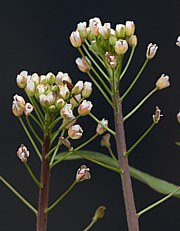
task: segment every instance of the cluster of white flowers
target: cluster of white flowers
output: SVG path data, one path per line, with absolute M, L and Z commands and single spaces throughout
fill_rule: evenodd
M 14 94 L 12 105 L 12 111 L 14 115 L 18 117 L 23 115 L 23 113 L 27 116 L 29 116 L 32 111 L 33 111 L 33 107 L 30 103 L 26 103 L 23 97 L 16 94 L 15 96 Z

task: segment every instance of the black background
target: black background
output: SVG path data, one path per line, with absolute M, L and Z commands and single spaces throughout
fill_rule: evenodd
M 74 82 L 80 79 L 89 80 L 86 75 L 79 72 L 74 62 L 75 58 L 78 57 L 78 52 L 71 46 L 68 38 L 72 30 L 76 29 L 76 24 L 81 21 L 86 21 L 95 16 L 100 17 L 103 22 L 112 22 L 112 27 L 119 23 L 123 23 L 127 20 L 133 20 L 136 25 L 136 33 L 138 37 L 138 44 L 132 65 L 122 83 L 122 91 L 130 83 L 144 61 L 146 48 L 149 42 L 157 43 L 159 47 L 157 55 L 149 64 L 135 88 L 125 101 L 124 110 L 124 115 L 139 102 L 154 86 L 157 79 L 163 72 L 170 75 L 171 87 L 155 94 L 126 124 L 126 134 L 128 148 L 144 132 L 151 122 L 155 106 L 159 105 L 164 115 L 161 121 L 143 142 L 136 149 L 130 158 L 130 164 L 142 170 L 177 184 L 179 183 L 180 149 L 174 143 L 180 139 L 179 128 L 176 118 L 180 105 L 180 93 L 179 89 L 180 83 L 179 67 L 180 48 L 174 45 L 179 32 L 180 15 L 180 1 L 176 0 L 168 1 L 119 1 L 115 0 L 107 1 L 42 1 L 1 1 L 0 8 L 0 65 L 1 87 L 0 93 L 1 123 L 1 150 L 0 173 L 9 181 L 34 205 L 37 203 L 38 192 L 22 163 L 16 158 L 16 150 L 21 143 L 25 143 L 31 152 L 29 163 L 37 175 L 39 174 L 39 163 L 18 121 L 11 113 L 12 96 L 16 93 L 23 94 L 21 90 L 15 84 L 16 75 L 22 70 L 27 70 L 30 74 L 34 72 L 45 74 L 50 71 L 56 73 L 61 70 L 70 74 Z M 92 179 L 77 186 L 71 194 L 59 204 L 49 216 L 48 230 L 77 231 L 82 230 L 90 221 L 96 208 L 100 205 L 105 205 L 107 209 L 104 219 L 98 222 L 91 230 L 108 231 L 127 230 L 120 181 L 118 175 L 86 161 L 75 161 L 70 163 L 65 163 L 55 168 L 52 174 L 50 197 L 50 202 L 54 201 L 60 193 L 64 192 L 74 179 L 75 173 L 80 164 L 86 163 L 91 169 Z M 23 230 L 30 231 L 35 230 L 35 216 L 1 183 L 0 190 L 0 230 L 4 231 L 17 230 Z M 146 231 L 155 230 L 166 231 L 179 230 L 180 225 L 179 216 L 180 212 L 179 199 L 173 198 L 143 216 L 140 220 L 141 230 Z M 138 211 L 162 197 L 162 196 L 141 183 L 133 180 L 136 203 Z M 95 88 L 91 98 L 94 105 L 93 111 L 99 118 L 106 117 L 113 123 L 111 111 Z M 81 122 L 85 132 L 85 138 L 91 136 L 96 126 L 92 120 L 85 118 Z M 90 150 L 106 152 L 105 148 L 101 149 L 98 140 L 89 146 Z

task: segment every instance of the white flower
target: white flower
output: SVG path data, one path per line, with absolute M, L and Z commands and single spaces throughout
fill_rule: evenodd
M 105 133 L 106 129 L 105 127 L 108 127 L 108 120 L 104 118 L 99 122 L 101 123 L 98 123 L 96 130 L 97 134 L 101 135 Z
M 161 90 L 170 86 L 169 77 L 168 75 L 162 74 L 160 78 L 158 79 L 156 83 L 156 88 L 157 86 L 158 90 Z
M 17 76 L 16 81 L 18 86 L 21 88 L 25 88 L 27 81 L 30 76 L 28 76 L 28 72 L 27 71 L 23 71 L 18 75 Z
M 125 37 L 125 25 L 123 24 L 117 24 L 115 29 L 115 33 L 117 37 L 122 39 L 123 38 Z
M 83 131 L 83 129 L 79 126 L 81 125 L 75 125 L 71 126 L 68 130 L 68 134 L 71 139 L 80 139 L 82 137 Z
M 33 106 L 29 103 L 26 103 L 24 108 L 24 112 L 26 116 L 29 116 L 33 110 Z
M 118 55 L 122 55 L 125 54 L 128 48 L 128 42 L 127 44 L 126 40 L 123 40 L 122 39 L 118 40 L 115 44 L 115 51 Z
M 39 98 L 40 99 L 40 103 L 44 106 L 48 106 L 52 105 L 55 101 L 55 98 L 53 94 L 52 93 L 51 91 L 49 94 L 45 95 L 46 94 L 41 94 Z
M 94 36 L 98 36 L 99 34 L 99 30 L 100 26 L 102 26 L 101 22 L 99 18 L 96 17 L 89 20 L 89 26 Z
M 105 23 L 104 26 L 100 26 L 99 28 L 99 32 L 102 38 L 104 39 L 108 39 L 110 37 L 111 31 L 110 27 L 111 27 L 110 23 Z
M 80 94 L 83 88 L 83 81 L 78 81 L 74 86 L 72 89 L 71 93 L 74 95 L 76 95 Z
M 18 150 L 17 153 L 17 155 L 22 162 L 27 162 L 27 160 L 29 156 L 29 152 L 26 147 L 26 145 L 25 147 L 22 143 L 21 146 Z
M 89 101 L 83 100 L 83 102 L 79 105 L 78 110 L 79 115 L 83 116 L 87 116 L 85 115 L 89 114 L 89 112 L 90 112 L 92 107 L 93 107 L 92 103 Z
M 33 96 L 35 92 L 35 83 L 30 79 L 28 80 L 27 81 L 26 90 L 28 95 L 31 96 Z
M 158 47 L 156 44 L 154 44 L 150 43 L 147 48 L 146 55 L 147 59 L 152 59 L 155 55 L 157 51 Z
M 68 87 L 65 85 L 59 85 L 59 96 L 63 98 L 65 100 L 69 98 L 70 93 Z
M 63 81 L 66 81 L 71 83 L 72 82 L 70 77 L 69 77 L 68 73 L 64 73 L 60 71 L 60 73 L 59 71 L 57 75 L 56 76 L 55 83 L 57 84 L 64 85 Z
M 125 30 L 126 36 L 130 36 L 134 34 L 135 29 L 135 25 L 133 21 L 126 21 Z
M 87 27 L 86 29 L 87 23 L 85 22 L 80 22 L 79 24 L 78 22 L 77 29 L 79 32 L 81 38 L 86 38 L 88 34 L 87 31 Z
M 78 57 L 75 61 L 80 71 L 85 72 L 87 72 L 92 68 L 90 67 L 91 63 L 90 61 L 87 57 L 83 58 L 85 57 L 80 58 Z
M 91 177 L 90 172 L 89 174 L 90 169 L 86 167 L 88 166 L 85 165 L 81 165 L 81 167 L 77 170 L 76 177 L 76 181 L 79 182 L 86 180 L 89 180 Z
M 60 113 L 62 118 L 66 119 L 70 119 L 73 118 L 74 114 L 73 116 L 72 105 L 71 104 L 67 104 L 61 109 Z
M 35 83 L 35 87 L 36 86 L 39 84 L 40 80 L 40 78 L 38 74 L 37 73 L 33 73 L 30 79 Z
M 74 46 L 76 48 L 80 47 L 82 43 L 82 39 L 81 39 L 79 31 L 73 31 L 70 36 L 70 41 L 73 47 Z
M 180 47 L 180 36 L 177 37 L 176 45 L 179 47 Z

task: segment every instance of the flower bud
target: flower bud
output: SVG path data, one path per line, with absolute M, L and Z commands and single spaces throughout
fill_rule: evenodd
M 170 77 L 164 74 L 163 73 L 159 79 L 158 79 L 156 83 L 156 88 L 157 86 L 158 90 L 161 90 L 170 86 L 169 78 Z
M 106 52 L 105 55 L 105 59 L 108 64 L 111 68 L 115 68 L 117 66 L 116 57 L 117 56 L 110 54 L 112 53 Z
M 156 106 L 155 114 L 153 115 L 153 119 L 154 123 L 158 123 L 160 119 L 160 117 L 164 115 L 161 115 L 161 110 L 160 110 L 158 106 Z
M 180 36 L 177 37 L 176 45 L 179 47 L 180 47 Z
M 134 34 L 135 29 L 135 25 L 133 21 L 126 21 L 125 30 L 126 36 L 130 37 L 131 36 Z
M 105 127 L 108 127 L 108 120 L 104 118 L 99 122 L 101 123 L 98 123 L 96 130 L 97 134 L 101 135 L 105 133 L 106 129 Z
M 64 83 L 62 82 L 66 81 L 71 83 L 72 82 L 70 77 L 69 77 L 68 73 L 58 72 L 57 77 L 56 75 L 55 83 L 57 84 L 64 85 Z
M 26 103 L 24 108 L 24 112 L 26 116 L 29 116 L 33 110 L 33 106 L 29 103 Z
M 44 84 L 40 84 L 36 87 L 35 94 L 35 95 L 38 99 L 41 94 L 46 93 L 44 92 L 48 89 L 47 88 Z
M 136 47 L 137 43 L 137 36 L 136 35 L 132 35 L 129 39 L 128 44 L 129 42 L 130 47 Z
M 54 84 L 56 76 L 55 78 L 55 75 L 53 73 L 49 72 L 46 76 L 47 80 L 47 83 L 52 84 Z
M 80 47 L 82 43 L 82 40 L 78 31 L 73 31 L 70 36 L 70 41 L 72 45 L 76 48 Z
M 100 19 L 96 17 L 89 20 L 89 26 L 93 34 L 93 35 L 97 37 L 99 34 L 99 29 L 102 25 Z
M 40 84 L 46 84 L 47 82 L 47 76 L 45 75 L 41 75 L 40 78 Z
M 87 72 L 91 70 L 91 65 L 90 67 L 91 63 L 90 61 L 86 56 L 86 60 L 84 57 L 80 58 L 78 57 L 75 61 L 80 71 L 85 72 Z
M 107 39 L 109 39 L 111 31 L 110 28 L 110 23 L 105 23 L 104 26 L 100 26 L 99 29 L 99 33 L 102 38 L 106 40 Z
M 79 33 L 81 38 L 85 39 L 86 37 L 87 39 L 88 34 L 86 26 L 87 26 L 87 23 L 85 22 L 80 22 L 80 24 L 79 22 L 77 26 L 77 30 Z
M 39 75 L 37 73 L 33 73 L 30 79 L 34 82 L 34 83 L 37 88 L 38 83 L 39 85 L 40 80 Z
M 154 44 L 150 43 L 147 48 L 146 54 L 146 58 L 148 59 L 152 59 L 155 55 L 157 51 L 158 47 L 156 44 Z
M 27 83 L 27 79 L 31 76 L 28 76 L 28 72 L 27 71 L 23 71 L 18 75 L 17 76 L 16 80 L 18 87 L 22 88 L 26 88 L 25 87 Z
M 79 105 L 81 98 L 81 94 L 77 94 L 79 95 L 76 95 L 70 99 L 70 105 L 71 103 L 73 107 L 77 107 Z
M 117 41 L 117 39 L 115 35 L 111 34 L 109 38 L 109 44 L 113 46 L 115 46 L 115 45 Z
M 75 125 L 71 126 L 68 130 L 68 134 L 71 139 L 80 139 L 82 137 L 83 131 L 83 129 L 79 126 L 81 125 Z
M 83 88 L 83 81 L 78 81 L 74 86 L 72 89 L 71 93 L 73 94 L 71 95 L 76 95 L 80 94 Z
M 22 109 L 24 109 L 25 103 L 25 101 L 23 97 L 16 94 L 16 95 L 13 96 L 14 101 L 12 102 L 14 102 L 18 105 L 16 106 Z
M 180 111 L 177 115 L 177 120 L 180 124 Z
M 116 26 L 115 33 L 117 37 L 118 38 L 123 39 L 125 36 L 125 32 L 126 30 L 125 25 L 121 24 L 117 24 Z
M 111 135 L 108 133 L 107 133 L 102 137 L 101 142 L 101 146 L 104 146 L 108 148 L 112 145 L 110 143 L 110 139 Z
M 124 55 L 128 49 L 128 42 L 127 44 L 126 40 L 121 40 L 121 39 L 117 41 L 115 45 L 115 52 L 119 55 Z
M 70 104 L 65 104 L 65 107 L 64 105 L 60 112 L 62 118 L 67 119 L 72 119 L 70 118 L 74 117 L 72 109 L 72 105 Z
M 26 91 L 29 96 L 33 96 L 35 92 L 35 83 L 30 79 L 27 80 Z
M 69 98 L 70 94 L 69 90 L 67 86 L 59 85 L 59 96 L 63 98 L 65 100 Z
M 94 220 L 102 219 L 104 216 L 106 208 L 105 206 L 100 206 L 96 209 L 93 219 Z
M 23 115 L 23 109 L 18 106 L 17 103 L 18 102 L 13 101 L 12 106 L 12 111 L 15 116 L 19 117 Z
M 92 91 L 92 83 L 91 82 L 87 82 L 87 80 L 84 84 L 84 88 L 83 86 L 82 94 L 81 92 L 83 98 L 87 98 L 91 95 Z
M 55 102 L 55 98 L 53 94 L 52 93 L 51 91 L 50 93 L 46 95 L 44 94 L 42 94 L 39 96 L 40 102 L 43 106 L 47 107 L 51 105 Z
M 90 172 L 89 174 L 90 169 L 86 167 L 88 166 L 85 165 L 81 165 L 81 167 L 77 170 L 76 177 L 76 181 L 79 182 L 86 180 L 89 180 L 91 177 Z
M 27 160 L 29 156 L 29 152 L 26 147 L 26 145 L 25 147 L 22 143 L 21 146 L 18 150 L 17 153 L 17 155 L 22 162 L 27 162 Z
M 92 103 L 89 101 L 83 100 L 83 102 L 79 105 L 78 110 L 79 115 L 82 116 L 87 116 L 85 115 L 89 114 L 89 112 L 90 112 L 92 107 L 93 107 Z
M 60 137 L 59 139 L 63 144 L 65 146 L 70 150 L 72 149 L 71 144 L 69 140 L 63 137 Z
M 55 102 L 55 105 L 57 109 L 61 109 L 65 104 L 65 102 L 62 98 L 58 98 Z

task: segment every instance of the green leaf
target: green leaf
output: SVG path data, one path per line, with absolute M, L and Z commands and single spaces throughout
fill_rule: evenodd
M 165 194 L 169 194 L 173 192 L 178 186 L 174 184 L 150 175 L 137 169 L 133 167 L 130 167 L 130 172 L 131 176 L 137 180 L 138 180 L 147 185 L 151 188 L 160 193 Z M 112 158 L 101 153 L 83 150 L 77 152 L 84 156 L 84 158 L 90 158 L 97 161 L 101 162 L 114 168 L 119 169 L 119 165 L 118 161 L 113 160 Z M 83 159 L 82 156 L 77 155 L 79 154 L 72 153 L 72 154 L 68 156 L 65 160 L 72 160 Z M 64 159 L 62 158 L 68 153 L 66 152 L 62 152 L 56 156 L 56 160 Z M 180 190 L 179 190 L 172 196 L 179 198 L 180 198 Z

